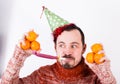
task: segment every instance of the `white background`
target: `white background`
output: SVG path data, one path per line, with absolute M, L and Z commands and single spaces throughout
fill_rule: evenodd
M 120 52 L 119 53 L 120 43 L 120 34 L 119 30 L 120 26 L 120 1 L 118 0 L 9 0 L 2 0 L 4 1 L 0 1 L 0 50 L 0 74 L 2 74 L 6 67 L 9 60 L 12 56 L 14 49 L 15 46 L 26 32 L 32 29 L 34 29 L 39 35 L 38 39 L 37 40 L 41 43 L 42 53 L 50 54 L 51 55 L 55 55 L 54 45 L 52 39 L 50 27 L 44 14 L 43 15 L 41 19 L 40 20 L 40 15 L 42 11 L 42 7 L 43 5 L 56 14 L 68 21 L 74 23 L 81 28 L 84 32 L 86 37 L 87 49 L 86 53 L 83 55 L 85 56 L 87 52 L 91 51 L 90 50 L 90 46 L 94 43 L 99 42 L 103 44 L 105 49 L 106 55 L 111 61 L 111 69 L 117 81 L 117 84 L 120 84 L 120 66 L 119 62 L 120 56 L 119 58 Z M 40 67 L 45 65 L 54 63 L 56 61 L 37 57 L 33 55 L 32 56 L 28 58 L 25 62 L 24 66 L 21 70 L 20 74 L 20 78 L 28 75 L 36 69 Z

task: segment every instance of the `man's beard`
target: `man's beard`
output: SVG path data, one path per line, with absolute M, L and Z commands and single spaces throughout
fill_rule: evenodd
M 66 63 L 62 65 L 64 68 L 68 69 L 73 68 L 69 63 Z
M 71 64 L 67 62 L 63 64 L 62 62 L 62 66 L 67 69 L 70 69 L 74 67 L 75 59 L 75 58 L 70 55 L 64 55 L 63 58 L 68 59 L 74 60 L 72 61 L 74 62 L 71 66 Z M 63 59 L 63 61 L 64 61 L 64 60 Z

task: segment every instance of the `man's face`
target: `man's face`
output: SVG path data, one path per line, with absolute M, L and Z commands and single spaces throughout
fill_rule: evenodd
M 81 36 L 78 30 L 74 29 L 76 30 L 67 31 L 63 31 L 61 34 L 61 35 L 58 36 L 56 44 L 56 49 L 57 55 L 61 58 L 57 61 L 59 61 L 61 65 L 65 68 L 72 68 L 79 64 L 81 60 L 82 56 L 83 52 L 84 54 L 85 48 L 87 46 L 83 45 L 82 46 Z

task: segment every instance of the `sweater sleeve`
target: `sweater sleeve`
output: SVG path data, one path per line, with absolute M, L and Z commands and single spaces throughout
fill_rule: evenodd
M 9 61 L 6 69 L 2 76 L 1 80 L 1 84 L 20 84 L 21 81 L 19 79 L 19 74 L 20 70 L 22 67 L 26 58 L 31 55 L 32 54 L 30 54 L 27 52 L 23 50 L 17 46 L 16 45 L 15 50 L 13 56 Z
M 112 72 L 110 68 L 110 60 L 105 60 L 105 62 L 101 64 L 95 64 L 92 66 L 91 67 L 91 68 L 96 74 L 100 80 L 102 84 L 116 84 L 116 80 L 112 73 Z

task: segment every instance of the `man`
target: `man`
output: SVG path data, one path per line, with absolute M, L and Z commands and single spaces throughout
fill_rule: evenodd
M 85 51 L 86 47 L 85 41 L 84 34 L 80 28 L 79 28 L 74 24 L 68 24 L 63 26 L 62 26 L 54 30 L 53 34 L 55 46 L 55 49 L 58 56 L 60 56 L 60 58 L 57 62 L 52 65 L 48 65 L 41 67 L 37 70 L 32 73 L 32 74 L 28 76 L 23 78 L 19 78 L 19 73 L 21 68 L 24 63 L 25 59 L 31 55 L 32 54 L 31 50 L 29 50 L 25 51 L 20 48 L 17 45 L 13 56 L 10 60 L 6 70 L 2 77 L 1 84 L 116 84 L 116 81 L 110 70 L 109 61 L 105 60 L 105 62 L 99 65 L 95 64 L 94 63 L 91 70 L 88 65 L 85 62 L 83 55 Z

